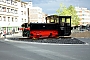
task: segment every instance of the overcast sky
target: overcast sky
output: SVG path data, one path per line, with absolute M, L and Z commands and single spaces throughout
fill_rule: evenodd
M 33 6 L 37 6 L 42 8 L 43 12 L 48 14 L 52 14 L 56 13 L 56 11 L 59 7 L 61 2 L 62 3 L 66 6 L 67 6 L 67 7 L 71 5 L 76 6 L 88 8 L 90 11 L 90 0 L 32 0 Z M 23 0 L 21 0 L 25 2 L 26 1 L 27 2 L 31 0 Z

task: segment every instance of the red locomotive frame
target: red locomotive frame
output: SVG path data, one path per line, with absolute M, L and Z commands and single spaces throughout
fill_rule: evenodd
M 23 28 L 19 28 L 19 30 L 22 30 L 22 35 L 23 37 L 34 38 L 32 39 L 39 38 L 52 38 L 50 37 L 56 38 L 60 36 L 69 36 L 71 33 L 71 28 L 72 30 L 71 23 L 71 16 L 61 16 L 53 15 L 49 15 L 51 16 L 47 16 L 46 19 L 46 23 L 26 23 L 22 24 L 22 27 L 25 27 Z

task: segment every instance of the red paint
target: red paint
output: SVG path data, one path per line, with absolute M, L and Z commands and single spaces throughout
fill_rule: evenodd
M 25 30 L 30 30 L 30 28 L 25 28 Z
M 57 37 L 58 35 L 58 31 L 56 30 L 31 30 L 30 33 L 30 37 L 28 38 L 44 38 L 53 37 Z M 28 31 L 29 30 L 31 29 L 29 28 L 20 28 L 18 29 L 23 31 L 24 29 Z
M 44 38 L 53 37 L 57 37 L 58 35 L 58 31 L 56 30 L 33 30 L 29 32 L 31 33 L 29 34 L 33 35 L 29 37 L 31 38 Z M 50 34 L 51 34 L 51 35 L 50 36 Z
M 19 28 L 19 30 L 24 30 L 24 28 Z
M 30 28 L 19 28 L 19 30 L 25 30 L 23 29 L 27 30 L 30 30 Z

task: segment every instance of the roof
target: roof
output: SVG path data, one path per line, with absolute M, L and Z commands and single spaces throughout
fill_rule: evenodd
M 50 16 L 56 17 L 67 18 L 71 18 L 71 16 L 62 16 L 54 15 L 50 15 L 46 17 L 52 17 Z

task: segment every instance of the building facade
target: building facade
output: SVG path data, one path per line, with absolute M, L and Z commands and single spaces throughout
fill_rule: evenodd
M 38 7 L 32 7 L 30 8 L 29 9 L 29 16 L 30 20 L 28 20 L 32 23 L 42 23 L 42 9 Z
M 25 6 L 26 6 L 26 3 L 24 3 L 18 0 L 17 1 L 15 0 L 16 1 L 12 0 L 0 0 L 0 30 L 5 30 L 8 34 L 8 32 L 12 32 L 13 29 L 15 29 L 15 32 L 18 32 L 18 27 L 20 27 L 22 23 L 28 22 L 27 21 L 27 10 Z
M 42 22 L 45 23 L 46 23 L 46 17 L 49 15 L 42 12 Z
M 31 22 L 32 23 L 43 23 L 45 22 L 41 20 L 43 20 L 44 13 L 42 13 L 42 8 L 38 7 L 33 7 L 31 0 L 30 3 L 29 1 L 27 6 L 28 10 L 28 16 L 29 18 L 28 17 L 29 21 L 28 19 L 29 23 Z
M 80 25 L 85 25 L 90 24 L 90 10 L 89 10 L 86 8 L 75 7 L 75 8 L 77 12 L 78 17 L 79 15 L 80 21 Z
M 19 19 L 21 24 L 20 25 L 23 23 L 27 23 L 28 21 L 28 14 L 27 7 L 27 3 L 23 2 L 21 2 L 21 7 L 19 7 L 20 12 L 18 13 L 20 13 L 19 18 L 21 19 Z
M 45 21 L 46 14 L 42 13 L 42 8 L 38 7 L 34 7 L 32 6 L 32 2 L 31 1 L 29 2 L 23 2 L 19 0 L 0 0 L 0 30 L 5 30 L 8 34 L 8 32 L 12 32 L 13 29 L 15 29 L 15 32 L 18 32 L 18 28 L 21 27 L 21 24 L 26 23 L 31 23 L 29 22 L 34 23 L 38 23 L 36 22 L 40 23 L 44 23 Z

